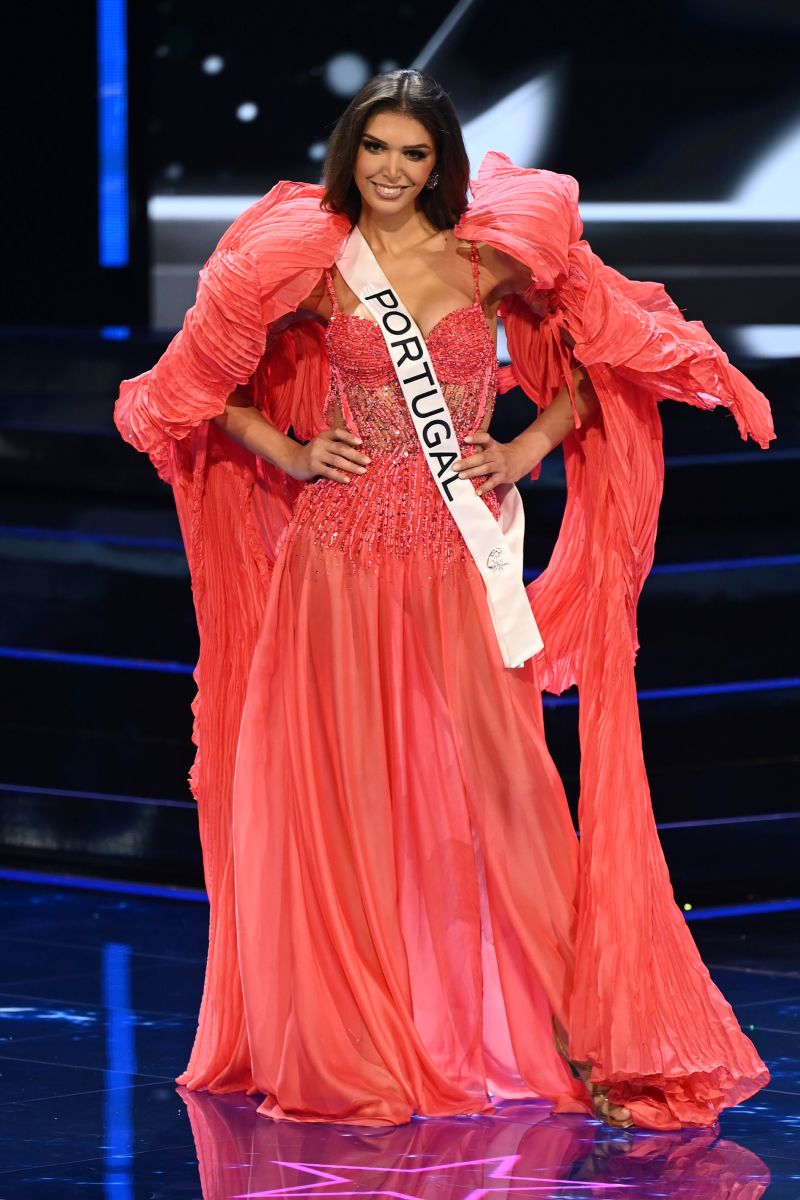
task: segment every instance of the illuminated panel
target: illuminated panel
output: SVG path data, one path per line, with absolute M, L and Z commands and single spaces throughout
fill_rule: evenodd
M 698 223 L 800 221 L 800 120 L 796 122 L 777 135 L 757 159 L 746 168 L 742 182 L 727 199 L 709 200 L 586 201 L 579 205 L 583 220 L 591 224 Z M 553 70 L 541 73 L 468 122 L 462 127 L 474 172 L 487 150 L 494 149 L 507 153 L 518 166 L 528 166 L 541 159 L 554 127 L 559 89 L 558 73 Z M 153 196 L 148 209 L 150 220 L 234 220 L 242 210 L 260 198 L 256 195 L 208 196 Z M 468 8 L 471 0 L 461 0 L 439 33 L 444 35 Z M 427 46 L 413 66 L 421 66 L 430 57 Z
M 603 223 L 616 224 L 670 223 L 767 222 L 800 219 L 797 206 L 788 196 L 781 206 L 767 204 L 760 199 L 709 201 L 585 201 L 578 203 L 582 220 L 593 225 Z M 177 220 L 181 221 L 204 220 L 233 221 L 246 207 L 260 199 L 260 194 L 156 196 L 149 198 L 148 217 L 155 221 Z
M 108 942 L 103 948 L 102 967 L 102 1001 L 106 1024 L 106 1064 L 103 1096 L 104 1118 L 104 1175 L 105 1195 L 120 1200 L 134 1200 L 132 1171 L 134 1142 L 132 1085 L 136 1070 L 134 1014 L 131 1008 L 131 946 Z
M 100 267 L 110 268 L 126 266 L 129 261 L 129 228 L 127 106 L 126 0 L 97 0 L 98 158 L 98 254 Z
M 486 153 L 494 149 L 506 153 L 517 166 L 530 167 L 543 158 L 546 146 L 554 126 L 555 108 L 559 92 L 556 71 L 550 71 L 524 84 L 462 127 L 473 174 Z
M 776 324 L 774 325 L 755 325 L 741 327 L 736 334 L 738 345 L 741 352 L 750 356 L 761 359 L 779 358 L 800 358 L 800 325 Z

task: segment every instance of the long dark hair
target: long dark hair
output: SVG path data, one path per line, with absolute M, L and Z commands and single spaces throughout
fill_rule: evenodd
M 347 215 L 354 226 L 361 212 L 361 197 L 353 177 L 356 158 L 367 121 L 381 110 L 397 112 L 417 120 L 434 140 L 438 183 L 434 189 L 424 188 L 419 196 L 420 208 L 431 225 L 438 229 L 453 228 L 466 208 L 469 179 L 469 162 L 458 117 L 447 93 L 432 77 L 413 69 L 400 69 L 373 77 L 356 94 L 336 124 L 330 137 L 324 167 L 325 191 L 320 205 L 326 210 Z

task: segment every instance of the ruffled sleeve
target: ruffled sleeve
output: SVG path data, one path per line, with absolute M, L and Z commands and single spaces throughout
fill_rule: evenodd
M 501 307 L 513 367 L 503 372 L 502 389 L 517 381 L 537 404 L 545 407 L 571 379 L 576 362 L 584 367 L 598 396 L 599 412 L 563 442 L 567 497 L 560 533 L 546 569 L 526 588 L 544 643 L 537 670 L 542 687 L 557 692 L 578 684 L 581 767 L 578 919 L 569 1026 L 569 1055 L 590 1064 L 592 1081 L 608 1089 L 610 1102 L 629 1106 L 638 1125 L 663 1129 L 712 1124 L 722 1109 L 753 1094 L 769 1080 L 769 1072 L 710 977 L 674 898 L 655 824 L 643 758 L 635 678 L 637 601 L 653 560 L 664 473 L 659 401 L 667 398 L 732 413 L 741 433 L 766 447 L 774 437 L 769 401 L 730 361 L 699 321 L 687 321 L 659 283 L 631 281 L 602 262 L 581 237 L 576 184 L 570 177 L 514 168 L 503 155 L 487 155 L 473 187 L 476 207 L 455 230 L 513 255 L 532 272 L 528 290 L 505 298 Z
M 532 273 L 532 286 L 541 291 L 548 291 L 565 282 L 569 268 L 569 247 L 581 235 L 582 225 L 578 210 L 578 183 L 573 177 L 545 170 L 519 168 L 504 154 L 492 150 L 485 156 L 477 176 L 470 184 L 473 200 L 454 230 L 455 237 L 465 240 L 484 241 L 526 265 Z
M 283 180 L 233 222 L 200 272 L 195 303 L 187 312 L 182 327 L 153 368 L 134 378 L 121 381 L 114 422 L 125 440 L 149 455 L 162 478 L 171 482 L 170 440 L 185 438 L 193 429 L 224 411 L 228 397 L 238 387 L 249 386 L 265 353 L 270 324 L 298 307 L 315 285 L 324 266 L 330 263 L 351 226 L 347 218 L 320 210 L 321 187 Z
M 150 456 L 160 474 L 164 478 L 167 460 L 165 438 L 184 438 L 195 426 L 223 412 L 228 398 L 238 385 L 245 385 L 256 370 L 265 348 L 267 330 L 262 317 L 261 290 L 257 266 L 249 254 L 230 249 L 217 249 L 201 270 L 195 304 L 187 312 L 182 327 L 153 368 L 134 378 L 122 381 L 115 411 L 115 422 L 124 439 Z
M 659 282 L 632 281 L 601 261 L 584 239 L 570 247 L 570 273 L 560 293 L 554 324 L 565 323 L 575 340 L 573 352 L 578 362 L 589 368 L 599 365 L 610 367 L 623 379 L 628 379 L 647 389 L 657 399 L 675 399 L 705 409 L 724 408 L 731 411 L 743 439 L 749 436 L 765 449 L 775 437 L 768 399 L 734 365 L 699 320 L 687 321 Z
M 518 168 L 504 155 L 492 152 L 487 155 L 472 186 L 475 199 L 455 231 L 459 237 L 481 239 L 516 258 L 532 272 L 527 292 L 504 299 L 500 311 L 505 322 L 515 371 L 503 379 L 504 388 L 517 380 L 537 403 L 545 406 L 565 384 L 574 404 L 573 371 L 575 365 L 613 371 L 619 383 L 630 382 L 659 400 L 672 398 L 704 409 L 725 408 L 733 414 L 742 437 L 751 437 L 764 448 L 775 437 L 768 400 L 732 363 L 699 320 L 687 321 L 660 282 L 631 280 L 603 262 L 582 236 L 583 227 L 578 208 L 579 188 L 574 177 L 547 171 Z

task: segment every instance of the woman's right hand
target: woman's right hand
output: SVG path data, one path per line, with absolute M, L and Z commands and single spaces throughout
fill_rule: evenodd
M 306 444 L 298 444 L 292 461 L 286 469 L 291 478 L 304 481 L 320 476 L 347 483 L 351 474 L 364 474 L 370 458 L 357 448 L 362 440 L 343 428 L 327 428 Z

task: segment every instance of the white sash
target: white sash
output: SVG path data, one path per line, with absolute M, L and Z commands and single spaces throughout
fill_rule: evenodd
M 424 340 L 415 322 L 390 284 L 358 227 L 354 227 L 337 259 L 337 267 L 348 285 L 374 316 L 382 332 L 426 460 L 442 496 L 485 582 L 490 613 L 505 667 L 518 667 L 544 647 L 522 580 L 524 515 L 520 494 L 514 484 L 499 485 L 495 490 L 502 502 L 499 523 L 476 491 L 471 480 L 459 478 L 450 468 L 453 462 L 462 457 L 451 417 Z

